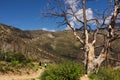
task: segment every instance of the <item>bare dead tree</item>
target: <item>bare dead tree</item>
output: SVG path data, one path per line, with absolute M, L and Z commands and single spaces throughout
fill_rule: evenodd
M 110 20 L 110 24 L 108 26 L 107 32 L 108 30 L 108 32 L 106 37 L 104 43 L 103 47 L 98 57 L 96 57 L 94 48 L 95 50 L 96 37 L 98 33 L 100 25 L 99 21 L 100 20 L 93 18 L 95 19 L 87 19 L 86 12 L 86 0 L 70 0 L 72 1 L 68 4 L 65 3 L 69 0 L 66 0 L 64 3 L 64 0 L 54 0 L 59 2 L 59 8 L 57 5 L 57 7 L 53 7 L 48 11 L 45 13 L 43 14 L 46 14 L 50 16 L 53 16 L 58 17 L 63 19 L 62 25 L 63 24 L 65 24 L 72 30 L 73 34 L 79 41 L 83 46 L 84 54 L 85 58 L 84 62 L 85 66 L 86 74 L 90 74 L 88 73 L 93 72 L 97 73 L 99 69 L 101 64 L 102 64 L 102 62 L 106 60 L 110 46 L 110 44 L 113 38 L 115 38 L 114 35 L 114 31 L 113 29 L 115 25 L 115 22 L 117 18 L 117 16 L 120 11 L 119 2 L 120 2 L 119 0 L 115 0 L 115 4 L 114 7 L 115 7 L 114 11 Z M 88 22 L 90 21 L 94 21 L 96 24 L 96 29 L 93 34 L 93 39 L 90 43 L 89 40 L 88 25 L 89 25 Z M 84 30 L 83 33 L 84 31 L 84 38 L 83 40 L 81 36 L 79 36 L 77 32 L 74 24 L 81 24 L 81 26 L 79 25 L 80 28 L 82 26 Z M 108 15 L 104 18 L 103 24 L 100 24 L 103 25 Z M 82 15 L 83 19 L 81 19 L 80 20 L 79 15 Z M 79 14 L 79 10 L 82 10 L 82 14 Z M 54 10 L 52 9 L 54 8 Z

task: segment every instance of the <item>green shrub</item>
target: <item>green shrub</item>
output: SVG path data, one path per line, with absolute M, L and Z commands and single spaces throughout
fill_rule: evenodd
M 0 57 L 0 72 L 5 72 L 9 71 L 14 72 L 12 71 L 17 70 L 21 68 L 25 68 L 28 67 L 29 68 L 30 66 L 30 69 L 35 66 L 32 64 L 32 60 L 29 59 L 25 57 L 26 56 L 20 53 L 15 53 L 10 51 L 6 52 L 3 53 L 2 51 L 2 54 L 0 49 L 0 54 L 1 52 Z M 3 56 L 3 54 L 4 54 L 4 55 Z
M 5 66 L 5 71 L 8 72 L 9 71 L 14 72 L 14 67 L 10 66 Z
M 0 61 L 0 71 L 2 71 L 2 63 Z
M 19 61 L 15 60 L 12 60 L 11 62 L 12 66 L 16 67 L 20 64 Z
M 92 80 L 120 80 L 120 69 L 116 70 L 113 69 L 109 67 L 107 69 L 103 68 L 100 69 L 98 73 L 99 74 L 91 74 L 90 77 Z
M 20 62 L 21 63 L 31 62 L 29 61 L 31 60 L 27 59 L 26 58 L 23 54 L 17 53 L 7 52 L 6 55 L 7 56 L 6 61 L 9 62 L 15 61 L 15 60 Z
M 39 66 L 38 64 L 34 64 L 34 68 L 36 72 L 37 70 L 38 72 Z
M 116 69 L 118 70 L 114 70 L 112 74 L 112 75 L 114 78 L 114 80 L 120 80 L 120 69 Z
M 43 73 L 40 78 L 40 80 L 76 80 L 81 76 L 84 74 L 84 70 L 83 66 L 78 65 L 78 64 L 73 62 L 67 61 L 68 62 L 64 62 L 60 64 L 54 64 L 48 67 Z

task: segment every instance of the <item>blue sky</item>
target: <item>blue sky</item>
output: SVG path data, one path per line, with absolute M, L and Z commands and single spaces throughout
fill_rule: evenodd
M 57 28 L 56 25 L 55 19 L 49 18 L 45 18 L 40 15 L 40 13 L 45 7 L 48 1 L 49 0 L 0 0 L 0 23 L 5 23 L 3 24 L 11 25 L 15 27 L 19 28 L 23 30 L 32 30 L 41 29 L 56 30 L 60 30 L 60 28 Z M 105 8 L 108 4 L 107 2 L 110 0 L 96 0 L 96 2 L 89 2 L 92 0 L 90 0 L 87 5 L 87 7 L 91 7 L 93 9 L 97 9 L 101 10 Z

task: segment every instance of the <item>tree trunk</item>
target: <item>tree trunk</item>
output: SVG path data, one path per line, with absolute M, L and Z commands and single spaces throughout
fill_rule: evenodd
M 109 44 L 109 40 L 106 40 L 105 44 L 106 43 L 104 47 L 100 53 L 100 54 L 96 59 L 95 57 L 95 53 L 94 48 L 95 48 L 93 44 L 92 43 L 88 43 L 85 47 L 86 47 L 86 50 L 85 55 L 86 53 L 87 51 L 87 57 L 85 57 L 86 59 L 85 58 L 86 62 L 85 65 L 87 65 L 86 68 L 86 74 L 88 74 L 89 76 L 90 72 L 92 72 L 97 73 L 101 64 L 106 58 L 108 52 Z

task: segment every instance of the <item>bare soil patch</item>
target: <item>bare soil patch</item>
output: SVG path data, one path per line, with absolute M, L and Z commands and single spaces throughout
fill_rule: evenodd
M 1 74 L 0 75 L 0 80 L 26 80 L 37 79 L 41 74 L 44 70 L 43 68 L 39 68 L 38 70 L 33 72 L 31 69 L 30 71 L 25 73 L 25 71 L 24 71 L 20 74 L 11 73 Z

